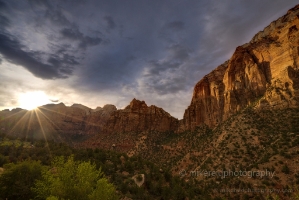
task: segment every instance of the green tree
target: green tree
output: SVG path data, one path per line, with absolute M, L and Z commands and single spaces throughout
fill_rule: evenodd
M 4 171 L 2 175 L 0 175 L 0 191 L 1 197 L 9 199 L 30 199 L 34 197 L 34 193 L 31 191 L 31 187 L 33 187 L 36 180 L 41 178 L 42 168 L 43 168 L 40 162 L 34 161 L 23 161 L 25 162 L 18 163 L 16 164 L 12 163 L 4 165 Z
M 108 182 L 106 178 L 104 178 L 101 169 L 97 170 L 95 165 L 88 162 L 82 162 L 74 161 L 73 155 L 65 161 L 64 157 L 58 157 L 54 159 L 52 163 L 51 168 L 43 171 L 42 175 L 42 179 L 37 181 L 33 190 L 36 194 L 37 198 L 44 199 L 70 199 L 74 200 L 87 199 L 93 200 L 94 199 L 98 199 L 99 195 L 104 200 L 117 199 L 116 191 L 113 185 Z
M 98 180 L 97 183 L 96 187 L 89 196 L 89 199 L 94 200 L 102 199 L 104 200 L 108 200 L 117 199 L 117 195 L 116 195 L 114 186 L 110 183 L 108 181 L 106 178 L 102 178 Z

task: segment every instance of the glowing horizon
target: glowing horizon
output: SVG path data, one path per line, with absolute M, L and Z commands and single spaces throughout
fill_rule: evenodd
M 19 105 L 19 109 L 20 108 L 28 110 L 33 110 L 40 106 L 50 103 L 52 103 L 49 98 L 45 93 L 46 92 L 40 91 L 35 91 L 31 92 L 28 92 L 19 94 L 18 101 Z

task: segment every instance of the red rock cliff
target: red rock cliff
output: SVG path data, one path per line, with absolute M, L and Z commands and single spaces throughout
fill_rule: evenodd
M 151 131 L 158 131 L 163 132 L 172 130 L 173 131 L 177 130 L 178 124 L 178 119 L 175 118 L 161 108 L 157 107 L 153 105 L 149 106 L 143 101 L 138 101 L 140 100 L 133 99 L 130 103 L 125 109 L 116 111 L 111 114 L 106 124 L 104 129 L 106 133 L 126 133 L 130 132 Z
M 258 105 L 261 108 L 269 108 L 290 107 L 298 105 L 299 87 L 299 5 L 292 9 L 285 15 L 272 23 L 262 31 L 255 35 L 252 40 L 248 43 L 236 48 L 236 50 L 230 60 L 221 65 L 197 83 L 194 89 L 191 104 L 185 111 L 184 117 L 180 122 L 179 131 L 192 130 L 197 126 L 204 123 L 211 127 L 215 126 L 219 123 L 227 119 L 228 117 L 252 103 L 259 100 Z

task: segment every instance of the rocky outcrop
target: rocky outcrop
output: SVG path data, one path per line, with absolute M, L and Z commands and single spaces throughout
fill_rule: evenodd
M 143 101 L 138 101 L 140 100 L 133 99 L 130 103 L 125 109 L 116 111 L 111 114 L 105 126 L 104 131 L 106 133 L 127 133 L 131 132 L 154 131 L 164 132 L 168 131 L 175 131 L 178 126 L 178 119 L 175 118 L 161 108 L 157 107 L 153 105 L 149 106 Z
M 258 100 L 258 108 L 277 108 L 298 106 L 299 96 L 299 5 L 292 9 L 285 15 L 272 23 L 262 31 L 255 35 L 252 40 L 248 43 L 236 48 L 236 50 L 230 60 L 221 65 L 197 83 L 194 89 L 192 100 L 190 105 L 185 111 L 184 118 L 180 121 L 179 132 L 186 130 L 193 130 L 201 124 L 206 124 L 211 127 L 215 127 L 219 123 L 225 120 L 235 113 Z

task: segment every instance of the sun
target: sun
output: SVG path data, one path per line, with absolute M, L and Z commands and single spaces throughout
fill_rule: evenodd
M 28 110 L 32 110 L 40 106 L 50 103 L 49 97 L 42 91 L 35 91 L 33 92 L 28 92 L 19 94 L 19 98 L 18 99 L 19 103 L 19 107 Z

